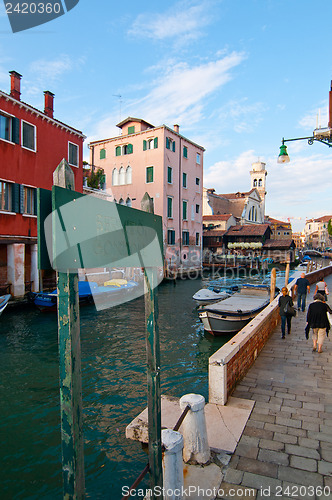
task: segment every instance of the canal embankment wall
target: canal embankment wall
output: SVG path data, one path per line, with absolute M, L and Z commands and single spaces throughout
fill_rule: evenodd
M 225 405 L 229 397 L 234 390 L 237 384 L 241 381 L 255 361 L 260 352 L 268 340 L 272 332 L 280 321 L 278 301 L 279 295 L 258 315 L 230 340 L 225 344 L 209 358 L 209 402 L 221 405 Z M 311 284 L 316 283 L 323 276 L 327 276 L 332 274 L 332 266 L 328 266 L 311 272 L 305 275 Z M 296 278 L 287 285 L 293 296 Z

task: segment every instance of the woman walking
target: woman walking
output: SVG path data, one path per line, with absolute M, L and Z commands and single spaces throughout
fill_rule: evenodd
M 291 332 L 291 321 L 293 314 L 289 312 L 289 308 L 293 308 L 293 303 L 292 299 L 289 294 L 287 287 L 283 287 L 281 291 L 283 295 L 279 299 L 279 304 L 281 320 L 281 325 L 282 339 L 285 339 L 286 322 L 287 324 L 287 331 L 289 335 Z
M 325 301 L 327 301 L 327 296 L 329 293 L 327 285 L 325 281 L 324 282 L 324 278 L 323 274 L 320 278 L 320 280 L 317 284 L 315 290 L 315 295 L 318 293 L 322 295 Z
M 332 311 L 329 306 L 325 303 L 324 296 L 319 293 L 314 295 L 314 302 L 309 305 L 307 316 L 307 321 L 306 334 L 308 334 L 311 327 L 313 331 L 312 337 L 313 341 L 313 352 L 317 351 L 317 343 L 318 345 L 318 353 L 321 353 L 324 340 L 330 329 L 330 324 L 328 319 L 327 312 L 332 313 Z

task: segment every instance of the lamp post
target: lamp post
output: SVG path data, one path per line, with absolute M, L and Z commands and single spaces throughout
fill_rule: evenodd
M 301 140 L 307 140 L 309 145 L 312 145 L 315 141 L 320 142 L 328 146 L 328 147 L 332 147 L 332 80 L 331 83 L 331 89 L 329 93 L 329 120 L 328 127 L 324 128 L 317 128 L 313 131 L 313 135 L 309 137 L 305 137 L 289 139 L 282 139 L 282 144 L 280 148 L 280 152 L 277 161 L 279 163 L 288 163 L 290 160 L 285 143 L 286 142 L 296 141 Z

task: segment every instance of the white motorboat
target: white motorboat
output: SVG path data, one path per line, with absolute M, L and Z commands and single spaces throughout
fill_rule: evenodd
M 0 297 L 0 316 L 6 307 L 7 307 L 9 299 L 11 298 L 11 295 L 9 294 L 1 296 Z
M 201 306 L 211 304 L 218 301 L 223 300 L 229 297 L 230 297 L 231 294 L 227 291 L 216 288 L 211 287 L 209 288 L 205 288 L 201 289 L 198 291 L 193 295 L 193 299 L 197 302 L 197 304 Z
M 268 286 L 262 285 L 243 285 L 240 290 L 227 298 L 210 305 L 206 306 L 199 310 L 199 316 L 204 326 L 205 330 L 213 335 L 235 334 L 239 331 L 248 323 L 265 307 L 269 304 L 270 298 L 270 290 Z

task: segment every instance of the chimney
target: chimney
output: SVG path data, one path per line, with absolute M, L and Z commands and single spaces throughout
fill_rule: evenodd
M 179 133 L 179 125 L 175 124 L 174 127 L 174 131 L 177 133 Z
M 53 118 L 54 106 L 54 94 L 49 91 L 46 91 L 44 92 L 45 100 L 44 112 L 48 117 Z
M 332 80 L 331 82 L 331 89 L 329 93 L 329 121 L 328 126 L 331 130 L 332 128 Z
M 11 89 L 10 93 L 11 97 L 16 98 L 14 99 L 20 100 L 20 94 L 21 96 L 20 87 L 20 81 L 22 77 L 22 75 L 21 75 L 15 71 L 10 71 L 9 73 L 11 76 Z

